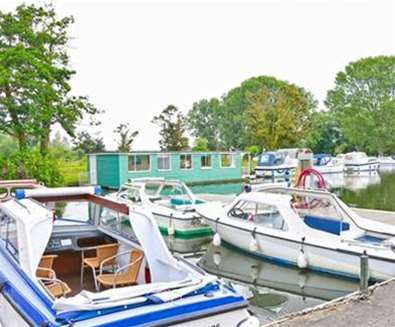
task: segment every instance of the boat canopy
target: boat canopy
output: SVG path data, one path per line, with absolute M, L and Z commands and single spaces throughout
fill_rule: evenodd
M 21 267 L 31 278 L 35 277 L 35 273 L 41 258 L 46 248 L 52 233 L 53 223 L 53 214 L 48 209 L 36 202 L 26 199 L 20 200 L 12 199 L 1 203 L 0 233 L 5 235 L 4 239 L 8 242 L 13 249 L 13 256 L 18 260 Z

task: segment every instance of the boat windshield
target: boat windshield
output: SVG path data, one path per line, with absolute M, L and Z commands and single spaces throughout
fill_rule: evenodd
M 252 223 L 258 225 L 275 229 L 283 230 L 287 230 L 287 226 L 277 207 L 269 204 L 255 202 L 249 201 L 238 201 L 235 205 L 228 213 L 229 216 L 237 219 L 241 219 Z
M 184 185 L 180 183 L 147 183 L 145 189 L 145 193 L 149 196 L 154 200 L 160 202 L 160 200 L 171 201 L 175 202 L 175 200 L 182 201 L 186 203 L 175 203 L 178 204 L 191 204 L 193 200 L 188 191 Z
M 259 165 L 268 166 L 270 166 L 280 164 L 283 162 L 283 159 L 280 157 L 272 153 L 264 153 L 266 154 L 262 154 L 259 158 Z

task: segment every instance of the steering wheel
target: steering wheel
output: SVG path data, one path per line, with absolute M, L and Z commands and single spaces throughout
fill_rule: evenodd
M 235 217 L 241 218 L 245 218 L 246 216 L 245 212 L 240 208 L 232 208 L 232 210 L 230 212 L 231 215 Z

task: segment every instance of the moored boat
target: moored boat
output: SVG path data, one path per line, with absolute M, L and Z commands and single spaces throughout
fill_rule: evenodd
M 202 218 L 194 209 L 205 201 L 197 198 L 187 186 L 182 182 L 178 180 L 167 180 L 163 178 L 142 178 L 140 179 L 132 179 L 122 185 L 118 192 L 108 196 L 119 201 L 143 207 L 152 212 L 161 231 L 166 234 L 174 234 L 179 237 L 198 237 L 212 234 L 212 230 L 208 225 L 204 223 Z
M 369 157 L 363 152 L 351 152 L 344 155 L 344 163 L 345 171 L 348 173 L 357 173 L 365 171 L 376 171 L 378 170 L 380 165 L 379 162 L 376 157 Z
M 274 152 L 265 152 L 258 156 L 257 160 L 257 164 L 255 168 L 255 175 L 257 178 L 262 177 L 291 177 L 297 166 L 298 162 L 296 158 L 296 151 L 291 151 L 292 149 L 285 149 Z
M 395 276 L 395 227 L 362 218 L 358 215 L 335 195 L 327 191 L 296 188 L 272 185 L 255 188 L 254 192 L 240 194 L 230 205 L 224 206 L 217 204 L 206 204 L 198 209 L 217 233 L 214 237 L 218 245 L 220 239 L 254 255 L 262 257 L 275 262 L 357 279 L 360 273 L 360 256 L 366 252 L 369 257 L 369 272 L 372 280 L 383 280 Z
M 333 156 L 326 154 L 322 153 L 320 154 L 315 154 L 313 158 L 313 168 L 320 172 L 321 174 L 338 173 L 342 173 L 344 170 L 344 163 L 342 158 L 340 157 L 331 157 Z
M 185 261 L 170 254 L 150 212 L 138 207 L 132 208 L 126 205 L 97 195 L 98 189 L 93 187 L 77 188 L 44 189 L 17 191 L 15 196 L 0 203 L 0 323 L 4 326 L 92 326 L 210 326 L 214 325 L 229 326 L 257 326 L 257 322 L 246 310 L 247 302 L 229 286 Z M 55 214 L 45 203 L 58 201 L 87 201 L 91 205 L 95 220 L 91 227 L 98 234 L 85 236 L 71 234 L 68 238 L 60 231 L 54 235 Z M 84 268 L 92 269 L 93 276 L 82 278 Z M 80 237 L 76 243 L 73 236 Z M 124 227 L 128 229 L 128 233 L 123 232 Z M 100 291 L 100 286 L 107 289 Z

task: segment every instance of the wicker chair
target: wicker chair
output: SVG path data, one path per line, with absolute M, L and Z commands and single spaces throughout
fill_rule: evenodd
M 102 265 L 103 261 L 107 264 L 104 266 L 110 266 L 114 267 L 116 264 L 116 255 L 118 251 L 119 245 L 120 244 L 115 243 L 109 244 L 97 246 L 96 247 L 88 248 L 88 250 L 96 250 L 96 256 L 90 257 L 85 258 L 84 250 L 81 253 L 82 257 L 81 264 L 81 284 L 83 283 L 84 273 L 85 268 L 87 267 L 91 268 L 94 282 L 96 290 L 98 290 L 97 278 L 96 275 L 98 270 Z
M 103 268 L 106 263 L 106 260 L 110 261 L 129 252 L 122 253 L 117 255 L 112 258 L 109 258 L 102 262 L 100 268 L 100 272 L 98 277 L 97 275 L 97 280 L 99 283 L 99 288 L 101 284 L 106 287 L 111 287 L 115 288 L 118 286 L 130 285 L 134 285 L 137 283 L 137 279 L 141 264 L 143 260 L 143 252 L 135 249 L 130 252 L 130 258 L 128 264 L 118 268 L 114 273 L 103 273 Z

